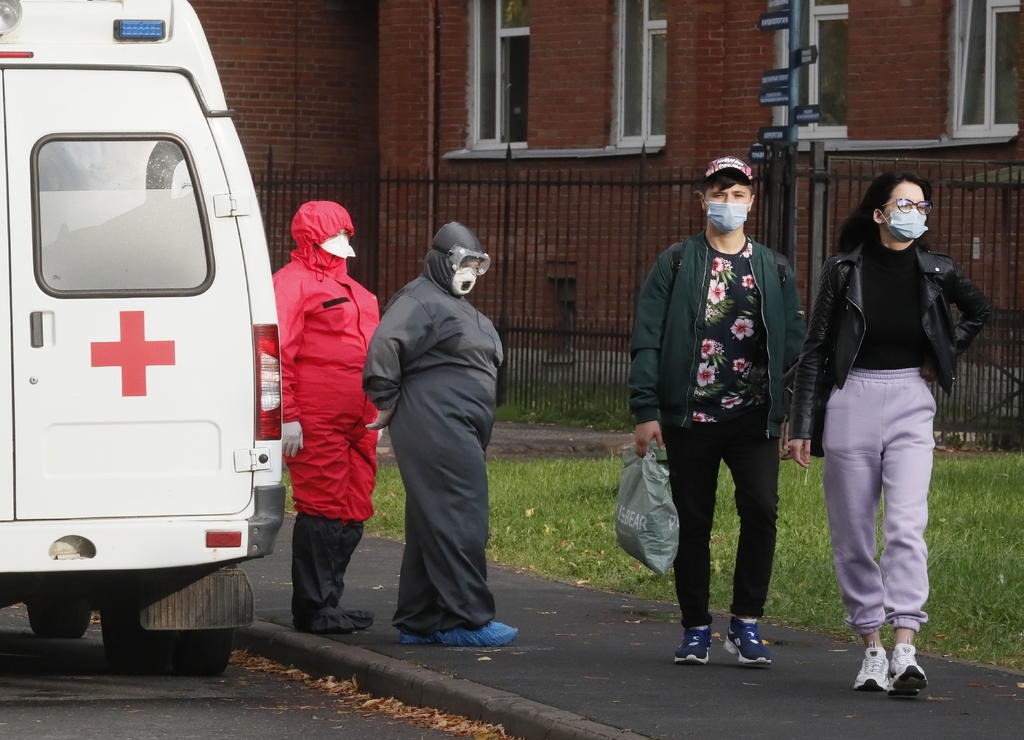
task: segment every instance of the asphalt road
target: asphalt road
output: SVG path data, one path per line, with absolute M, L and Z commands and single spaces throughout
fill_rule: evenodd
M 32 636 L 23 607 L 0 609 L 0 738 L 72 738 L 76 740 L 119 738 L 219 738 L 343 738 L 347 740 L 440 740 L 454 735 L 421 728 L 375 713 L 368 713 L 350 703 L 286 677 L 233 665 L 221 676 L 208 678 L 165 676 L 119 676 L 108 672 L 97 624 L 81 640 L 44 640 Z

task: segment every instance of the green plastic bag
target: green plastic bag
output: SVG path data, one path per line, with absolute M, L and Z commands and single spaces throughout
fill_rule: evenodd
M 622 449 L 624 467 L 620 478 L 616 504 L 616 535 L 620 546 L 629 554 L 659 575 L 665 574 L 672 565 L 678 549 L 678 514 L 673 504 L 667 467 L 658 461 L 653 446 L 643 458 L 637 456 L 632 445 Z

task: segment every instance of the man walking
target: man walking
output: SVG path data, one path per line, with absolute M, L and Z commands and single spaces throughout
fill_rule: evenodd
M 637 455 L 645 455 L 653 439 L 667 451 L 673 496 L 679 517 L 679 549 L 674 565 L 675 583 L 685 634 L 675 653 L 675 663 L 707 664 L 711 642 L 710 585 L 710 543 L 720 462 L 725 462 L 733 477 L 740 531 L 733 582 L 733 599 L 725 646 L 743 665 L 768 666 L 772 656 L 758 633 L 757 619 L 763 615 L 775 549 L 780 430 L 787 411 L 783 403 L 783 373 L 798 356 L 805 331 L 794 278 L 784 257 L 749 238 L 743 227 L 754 200 L 751 168 L 738 158 L 725 156 L 708 164 L 699 198 L 707 219 L 705 230 L 660 253 L 639 295 L 631 349 L 630 406 L 636 420 L 635 437 Z

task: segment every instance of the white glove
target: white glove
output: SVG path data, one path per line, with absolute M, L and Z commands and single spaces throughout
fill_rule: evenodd
M 382 429 L 388 426 L 395 411 L 395 407 L 378 410 L 375 420 L 366 426 L 366 429 L 373 431 Z
M 284 455 L 290 457 L 296 456 L 303 447 L 303 436 L 300 422 L 295 421 L 293 422 L 287 422 L 282 425 L 282 450 Z

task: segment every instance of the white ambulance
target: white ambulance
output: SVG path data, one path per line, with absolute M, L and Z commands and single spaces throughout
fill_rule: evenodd
M 280 478 L 280 386 L 276 316 L 268 253 L 253 185 L 202 28 L 185 0 L 0 0 L 0 158 L 5 176 L 0 177 L 0 293 L 0 325 L 10 326 L 9 339 L 0 345 L 0 426 L 0 606 L 25 602 L 33 630 L 42 637 L 80 637 L 94 609 L 100 612 L 107 661 L 117 671 L 210 674 L 224 670 L 235 629 L 253 620 L 253 594 L 239 562 L 270 553 L 283 515 L 284 490 Z

